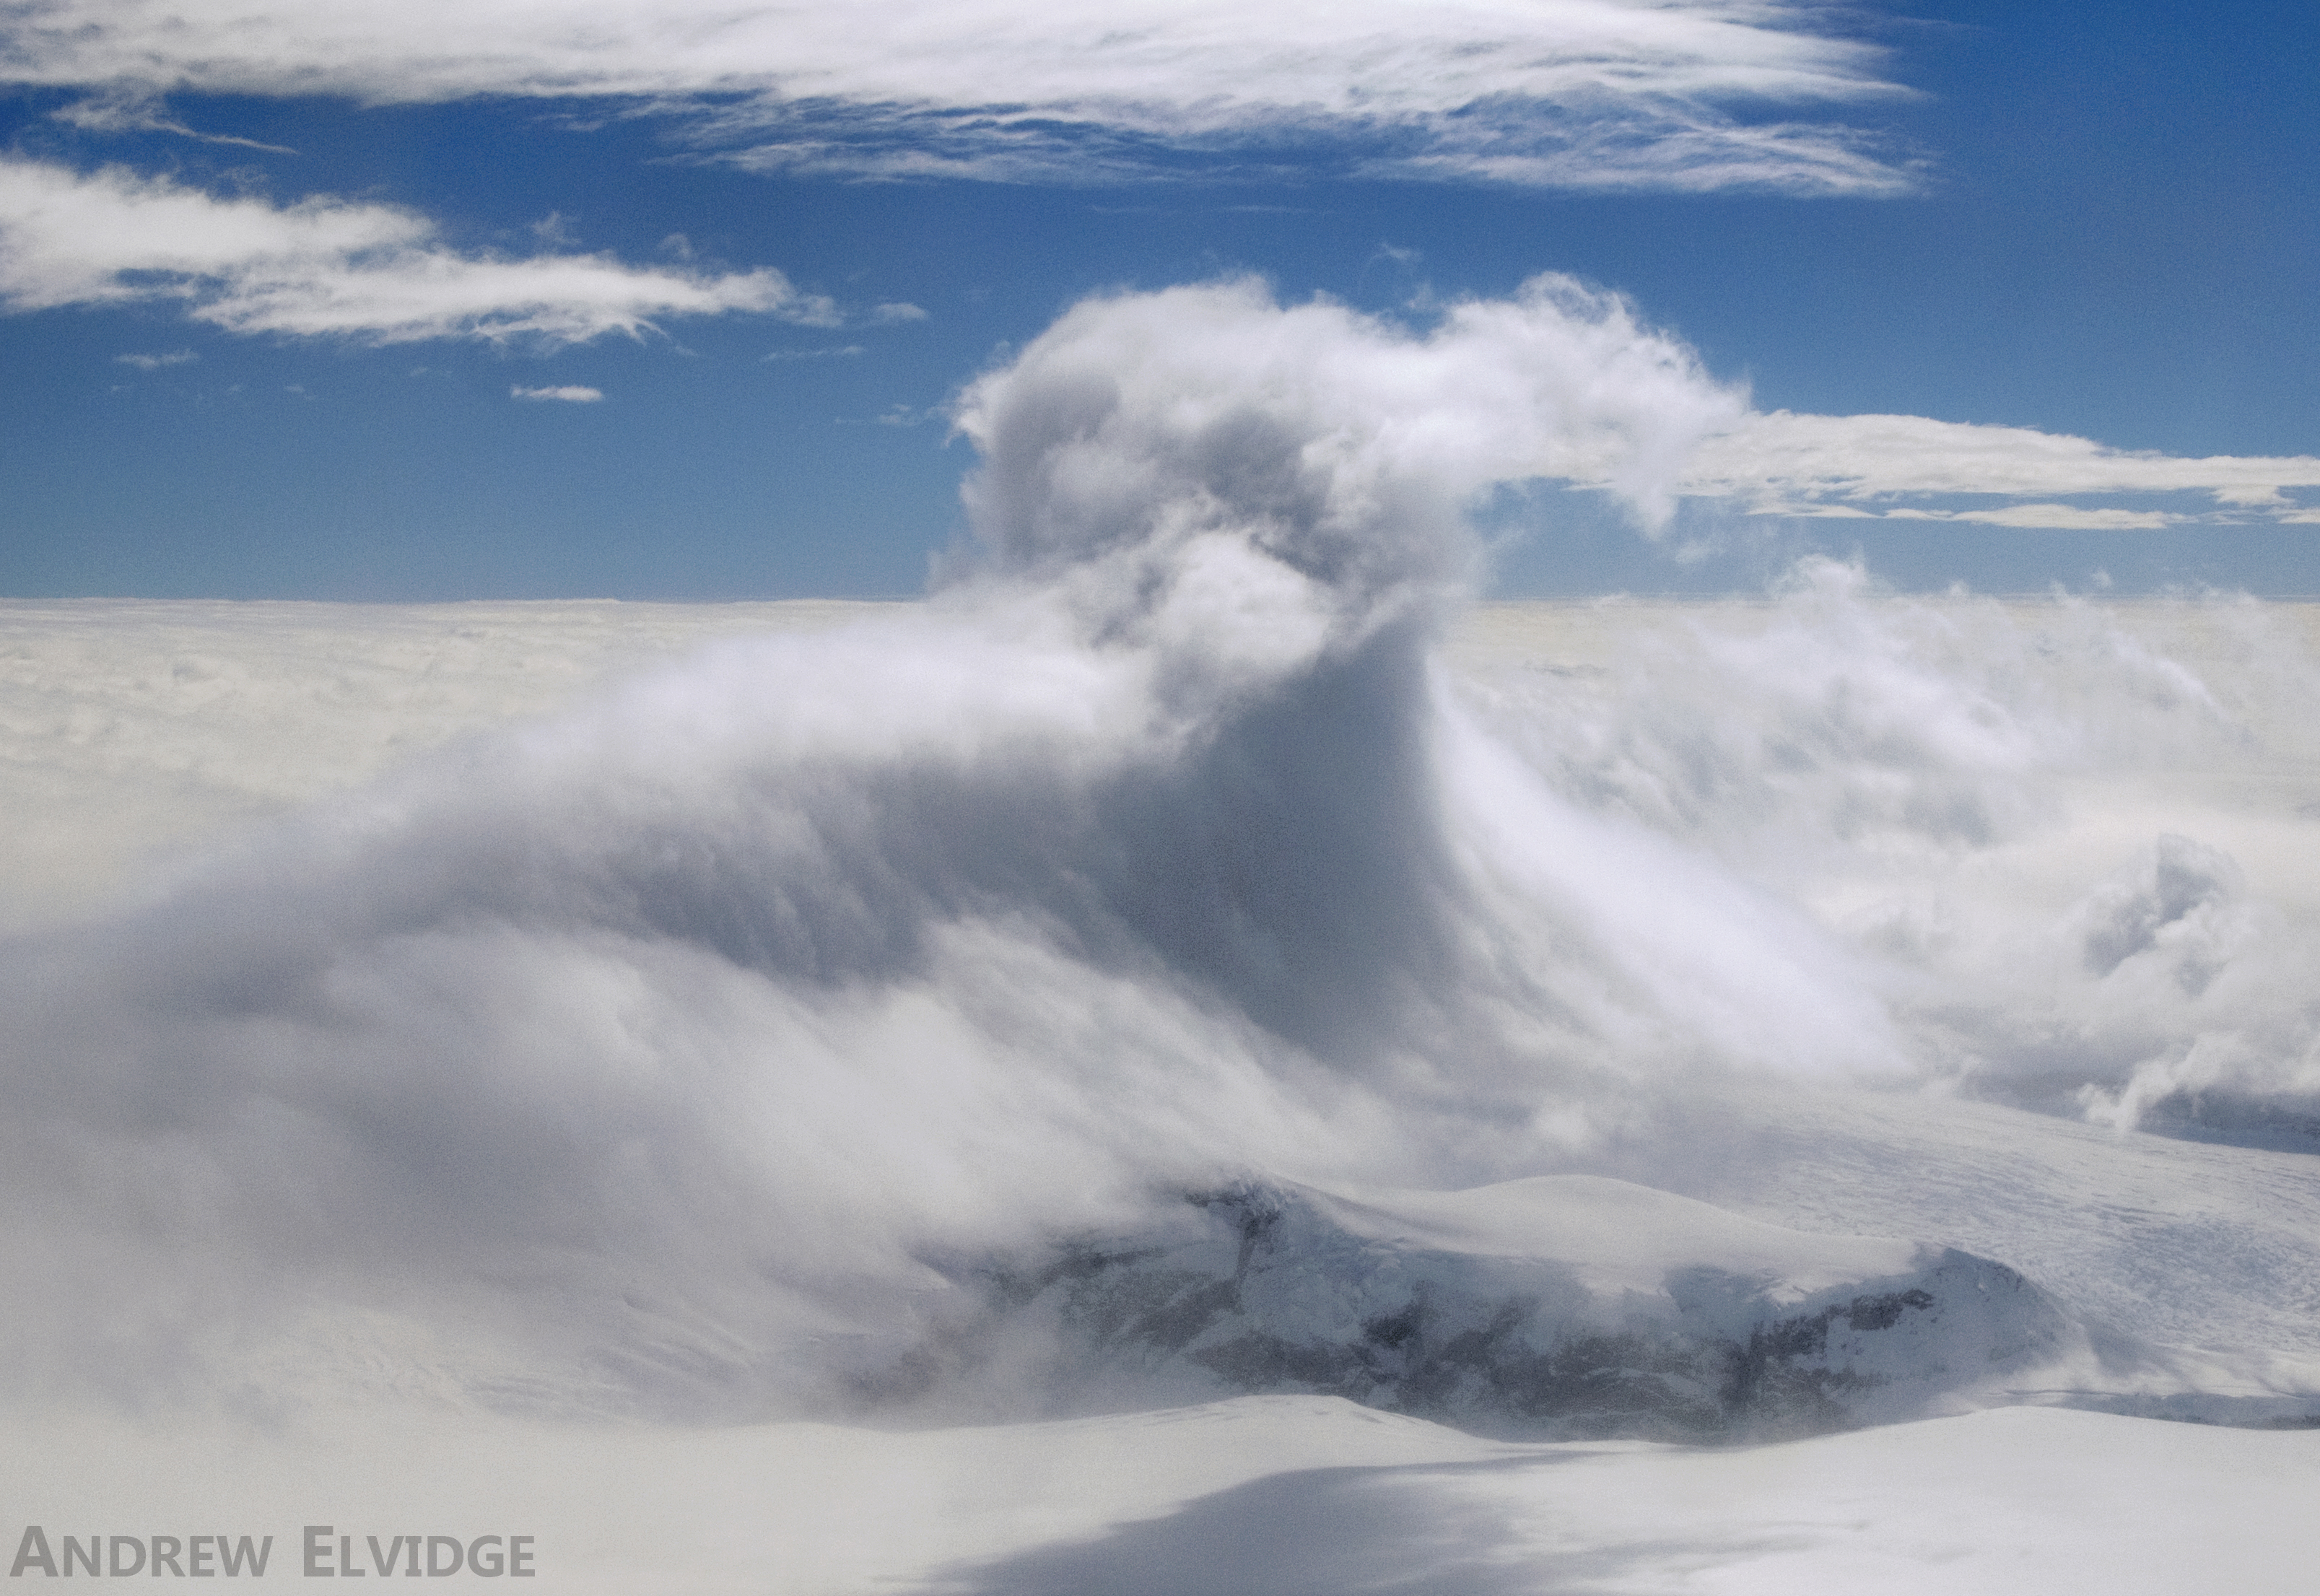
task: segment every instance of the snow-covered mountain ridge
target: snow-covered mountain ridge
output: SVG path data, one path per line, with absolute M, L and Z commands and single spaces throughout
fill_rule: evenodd
M 1035 1328 L 1054 1348 L 1059 1388 L 1083 1401 L 1291 1392 L 1332 1395 L 1484 1433 L 1524 1437 L 1761 1437 L 1825 1431 L 2005 1402 L 2020 1381 L 2052 1385 L 2053 1368 L 2086 1363 L 2089 1336 L 2038 1287 L 2005 1265 L 1948 1247 L 1781 1229 L 1674 1194 L 1600 1176 L 1529 1178 L 1466 1192 L 1332 1193 L 1289 1183 L 1250 1182 L 1188 1196 L 1177 1214 L 1130 1233 L 1075 1238 L 1040 1256 L 954 1271 L 989 1304 L 988 1318 L 943 1359 L 956 1371 L 973 1366 L 974 1340 L 1020 1346 Z

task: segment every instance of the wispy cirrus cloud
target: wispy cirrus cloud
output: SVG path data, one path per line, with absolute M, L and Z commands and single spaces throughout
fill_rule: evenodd
M 115 363 L 127 365 L 148 372 L 166 367 L 198 361 L 199 356 L 189 349 L 159 354 L 142 353 L 125 353 L 115 357 Z
M 617 332 L 638 336 L 664 318 L 748 312 L 820 327 L 844 320 L 831 300 L 800 291 L 777 269 L 715 274 L 678 267 L 632 267 L 604 254 L 545 254 L 517 258 L 454 249 L 428 217 L 397 207 L 319 196 L 285 206 L 257 197 L 222 197 L 168 179 L 112 168 L 87 174 L 54 164 L 0 157 L 0 307 L 14 311 L 174 300 L 193 317 L 237 333 L 340 338 L 376 345 L 446 338 L 567 345 Z
M 2016 427 L 1961 423 L 1903 415 L 1828 416 L 1752 413 L 1741 424 L 1705 442 L 1690 458 L 1681 485 L 1687 494 L 1730 499 L 1750 513 L 1940 520 L 2055 530 L 2138 530 L 2212 516 L 2294 522 L 2320 520 L 2320 514 L 2288 497 L 2286 489 L 2320 487 L 2320 458 L 2310 457 L 2183 457 L 2114 449 L 2088 439 Z M 2060 503 L 2072 497 L 2178 495 L 2204 494 L 2210 511 Z M 1984 495 L 2025 502 L 1993 506 L 1932 507 L 1912 501 Z
M 1881 194 L 1912 186 L 1912 161 L 1873 133 L 1828 118 L 1831 109 L 1906 94 L 1881 76 L 1882 50 L 1830 32 L 1831 11 L 1793 0 L 1278 0 L 1255 6 L 1221 0 L 1127 0 L 1102 7 L 990 0 L 888 0 L 872 15 L 839 3 L 738 6 L 708 0 L 462 0 L 379 7 L 342 0 L 32 0 L 0 24 L 0 75 L 21 83 L 91 87 L 123 105 L 172 91 L 345 95 L 372 104 L 491 96 L 612 97 L 680 116 L 702 148 L 751 168 L 857 177 L 1069 181 L 1293 162 L 1301 169 L 1554 187 Z
M 776 349 L 762 357 L 765 362 L 779 363 L 830 358 L 850 358 L 863 357 L 866 352 L 865 347 L 858 344 L 794 349 Z
M 296 154 L 290 147 L 197 130 L 168 113 L 158 91 L 131 83 L 101 91 L 58 109 L 52 115 L 64 122 L 95 133 L 164 132 L 204 142 L 284 154 Z

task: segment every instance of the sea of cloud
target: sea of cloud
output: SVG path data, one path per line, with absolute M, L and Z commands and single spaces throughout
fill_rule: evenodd
M 53 821 L 14 866 L 41 893 L 0 951 L 0 1236 L 13 1276 L 45 1283 L 6 1328 L 11 1401 L 240 1409 L 385 1393 L 525 1410 L 748 1416 L 839 1410 L 954 1309 L 958 1260 L 1141 1217 L 1192 1191 L 1245 1177 L 1438 1189 L 1588 1168 L 1703 1194 L 1781 1136 L 1790 1172 L 1926 1154 L 1887 1183 L 1930 1191 L 1937 1149 L 2053 1147 L 2045 1203 L 2079 1171 L 2194 1173 L 2138 1124 L 2229 1144 L 2306 1209 L 2320 1080 L 2315 1000 L 2313 640 L 2301 612 L 2220 598 L 2135 607 L 1890 597 L 1849 567 L 1809 564 L 1764 600 L 1697 606 L 1467 606 L 1484 565 L 1466 512 L 1500 483 L 1594 482 L 1649 532 L 1664 522 L 1692 453 L 1745 406 L 1618 301 L 1550 277 L 1417 331 L 1235 283 L 1089 301 L 963 394 L 956 422 L 981 453 L 964 547 L 931 600 L 756 632 L 761 614 L 555 606 L 531 631 L 518 613 L 27 606 L 8 707 L 19 792 L 108 793 L 122 830 Z M 2213 1339 L 2279 1352 L 2310 1258 L 2264 1231 L 2270 1253 L 2221 1287 L 2213 1257 L 2156 1289 L 2242 1304 Z M 675 664 L 603 680 L 690 632 L 732 631 Z M 2118 1311 L 2134 1297 L 2116 1269 L 2075 1298 Z M 245 729 L 228 772 L 189 725 Z M 435 685 L 418 658 L 466 658 Z

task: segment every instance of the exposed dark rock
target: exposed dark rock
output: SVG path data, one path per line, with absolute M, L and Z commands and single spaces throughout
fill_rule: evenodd
M 1913 1273 L 1801 1294 L 1781 1280 L 1701 1265 L 1669 1272 L 1658 1291 L 1591 1289 L 1566 1261 L 1446 1250 L 1348 1232 L 1328 1204 L 1295 1189 L 1252 1185 L 1191 1196 L 1184 1226 L 1160 1236 L 1080 1239 L 1032 1264 L 979 1274 L 996 1310 L 986 1335 L 1036 1322 L 1055 1338 L 1058 1358 L 1081 1391 L 1173 1383 L 1217 1394 L 1299 1392 L 1333 1395 L 1485 1433 L 1535 1437 L 1727 1439 L 1819 1432 L 1921 1410 L 1927 1401 L 2051 1351 L 2071 1327 L 2040 1292 L 2004 1266 L 1957 1252 L 1925 1252 Z

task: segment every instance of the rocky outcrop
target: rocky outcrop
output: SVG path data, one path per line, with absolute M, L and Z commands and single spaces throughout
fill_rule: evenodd
M 1782 1231 L 1659 1192 L 1605 1180 L 1564 1176 L 1463 1193 L 1401 1193 L 1359 1202 L 1289 1184 L 1248 1184 L 1195 1195 L 1150 1232 L 1077 1239 L 1043 1256 L 975 1272 L 992 1315 L 986 1334 L 1034 1328 L 1051 1340 L 1062 1382 L 1098 1406 L 1108 1393 L 1321 1393 L 1501 1436 L 1716 1439 L 1809 1433 L 1920 1415 L 2054 1356 L 2076 1329 L 2038 1289 L 2005 1266 L 1957 1251 Z

